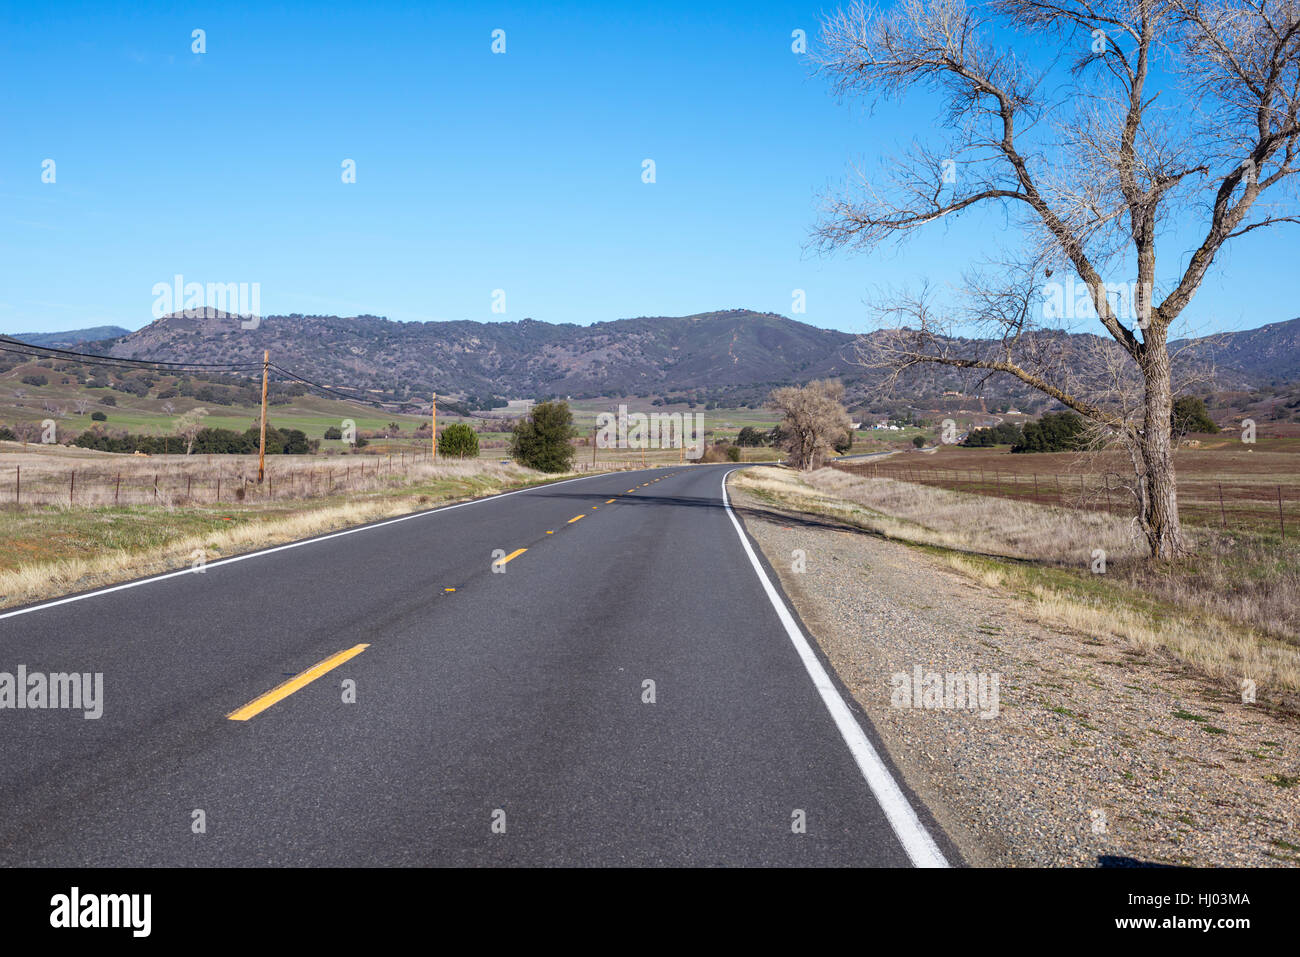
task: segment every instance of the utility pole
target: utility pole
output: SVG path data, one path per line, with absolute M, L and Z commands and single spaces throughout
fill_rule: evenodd
M 431 416 L 431 434 L 432 444 L 431 461 L 436 462 L 437 444 L 436 421 L 436 392 L 434 392 L 432 397 Z
M 265 472 L 265 448 L 267 417 L 267 396 L 269 365 L 269 349 L 264 351 L 263 376 L 261 398 L 260 434 L 259 455 L 258 484 L 263 483 Z
M 597 427 L 593 425 L 592 450 L 592 468 L 595 468 L 596 464 L 596 457 Z

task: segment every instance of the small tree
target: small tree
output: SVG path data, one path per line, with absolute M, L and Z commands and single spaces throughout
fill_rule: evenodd
M 827 379 L 814 381 L 803 387 L 785 387 L 772 391 L 768 406 L 783 414 L 783 420 L 779 428 L 783 447 L 791 453 L 795 467 L 801 470 L 811 469 L 853 425 L 842 403 L 844 387 L 839 381 Z
M 1172 428 L 1175 435 L 1184 435 L 1188 433 L 1199 433 L 1214 434 L 1220 431 L 1217 425 L 1209 416 L 1203 400 L 1194 396 L 1181 396 L 1174 401 L 1172 413 Z
M 920 449 L 924 447 L 926 443 L 926 436 L 919 434 L 913 437 L 912 442 L 915 448 Z
M 570 470 L 576 452 L 570 441 L 573 437 L 572 416 L 566 401 L 542 402 L 533 408 L 529 417 L 519 422 L 512 433 L 511 456 L 522 465 L 545 472 L 561 472 Z
M 177 434 L 186 440 L 186 455 L 191 454 L 197 437 L 203 429 L 202 420 L 208 414 L 206 409 L 199 407 L 193 409 L 181 416 L 177 423 Z
M 464 423 L 456 423 L 447 427 L 439 436 L 438 450 L 443 456 L 465 458 L 476 458 L 479 454 L 479 442 L 477 434 L 470 426 Z

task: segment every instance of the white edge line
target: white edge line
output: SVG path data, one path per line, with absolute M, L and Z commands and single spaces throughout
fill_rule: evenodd
M 834 685 L 757 558 L 729 502 L 726 487 L 727 477 L 737 469 L 725 473 L 722 482 L 722 501 L 750 561 L 767 595 L 815 686 L 898 839 L 914 865 L 918 867 L 949 867 L 948 863 Z
M 496 500 L 513 495 L 601 477 L 615 473 L 593 475 L 537 485 L 431 509 L 263 549 L 253 551 L 207 563 L 205 570 L 353 534 L 484 502 Z M 108 587 L 27 607 L 0 613 L 0 620 L 18 616 L 98 596 L 154 583 L 176 577 L 195 574 L 192 567 Z

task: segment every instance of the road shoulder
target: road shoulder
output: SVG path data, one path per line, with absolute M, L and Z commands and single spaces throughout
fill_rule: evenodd
M 782 508 L 734 477 L 727 486 L 738 515 L 781 579 L 781 585 L 832 666 L 875 725 L 900 773 L 971 864 L 1011 866 L 1130 866 L 1148 864 L 1283 866 L 1300 864 L 1295 778 L 1300 731 L 1293 716 L 1245 704 L 1151 652 L 1143 652 L 1116 638 L 1048 627 L 1033 621 L 1014 596 L 961 574 L 922 550 L 885 539 L 831 518 Z M 919 669 L 925 674 L 997 677 L 997 715 L 981 719 L 979 709 L 904 706 L 899 691 L 920 683 L 894 679 Z

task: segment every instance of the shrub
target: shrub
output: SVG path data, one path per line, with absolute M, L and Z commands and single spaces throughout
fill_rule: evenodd
M 1220 428 L 1209 417 L 1203 400 L 1193 396 L 1184 396 L 1175 400 L 1171 414 L 1171 423 L 1173 431 L 1178 434 L 1195 433 L 1217 434 Z
M 21 381 L 25 384 L 37 387 L 45 386 L 48 382 L 47 376 L 38 374 L 31 374 L 22 377 Z
M 456 423 L 447 427 L 439 437 L 438 446 L 439 453 L 447 457 L 476 458 L 479 453 L 479 443 L 478 436 L 470 426 L 464 423 Z
M 529 417 L 519 422 L 512 433 L 511 456 L 522 465 L 545 472 L 562 472 L 571 469 L 576 452 L 570 441 L 573 436 L 572 414 L 564 401 L 548 402 L 534 406 Z
M 335 426 L 330 426 L 325 429 L 323 438 L 327 440 L 342 440 L 342 432 L 340 428 Z
M 1036 422 L 1027 422 L 1023 428 L 1024 437 L 1022 442 L 1011 449 L 1012 453 L 1027 453 L 1072 451 L 1080 448 L 1086 431 L 1085 420 L 1075 412 L 1046 413 Z
M 912 442 L 915 448 L 920 449 L 926 445 L 927 440 L 925 436 L 921 434 L 919 434 L 913 437 Z
M 739 446 L 735 445 L 727 446 L 726 453 L 727 460 L 731 462 L 741 462 L 741 450 Z
M 991 428 L 980 428 L 972 430 L 961 444 L 966 447 L 990 447 L 998 445 L 1018 445 L 1024 442 L 1024 434 L 1020 427 L 1013 423 L 1003 423 Z
M 97 410 L 92 412 L 91 417 L 92 420 L 102 422 L 107 420 L 107 415 L 101 411 Z

